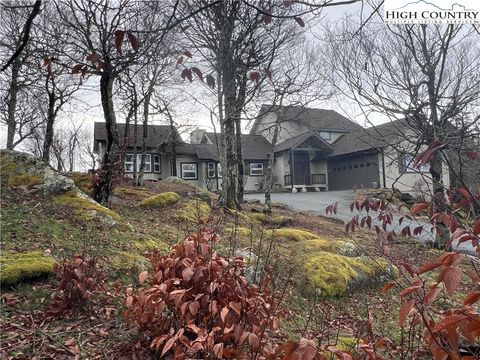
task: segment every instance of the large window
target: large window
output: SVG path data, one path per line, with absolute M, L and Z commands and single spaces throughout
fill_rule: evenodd
M 145 163 L 144 172 L 150 172 L 152 171 L 151 164 L 151 154 L 145 154 Z M 140 171 L 140 167 L 142 158 L 142 154 L 137 154 L 137 171 Z
M 181 173 L 182 179 L 191 180 L 195 180 L 198 178 L 197 171 L 197 163 L 181 163 Z
M 331 138 L 331 133 L 326 131 L 320 131 L 320 134 L 319 132 L 320 137 L 326 140 L 330 140 Z
M 134 171 L 134 158 L 133 154 L 126 154 L 125 157 L 125 172 L 129 173 Z
M 131 173 L 134 169 L 134 155 L 132 154 L 126 154 L 125 157 L 125 172 Z M 152 172 L 151 161 L 151 154 L 145 154 L 145 163 L 144 172 Z M 142 156 L 141 154 L 137 154 L 137 171 L 140 171 L 141 161 Z
M 210 162 L 208 163 L 207 164 L 207 177 L 210 178 L 215 178 L 216 169 L 215 168 L 215 164 L 214 162 Z
M 429 163 L 423 165 L 419 168 L 418 169 L 414 167 L 414 156 L 409 154 L 405 154 L 404 157 L 404 163 L 406 172 L 429 172 L 430 168 L 430 164 L 427 164 Z
M 263 163 L 250 163 L 250 175 L 253 176 L 263 176 Z
M 153 156 L 154 162 L 153 167 L 154 173 L 161 173 L 161 162 L 160 155 L 154 154 Z

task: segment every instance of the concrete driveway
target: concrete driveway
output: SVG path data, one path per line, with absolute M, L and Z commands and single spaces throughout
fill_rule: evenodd
M 348 221 L 358 214 L 362 217 L 366 215 L 366 212 L 360 213 L 354 209 L 354 213 L 350 211 L 350 205 L 353 200 L 353 190 L 344 190 L 342 191 L 308 192 L 306 193 L 272 193 L 272 202 L 278 202 L 285 203 L 293 209 L 300 211 L 311 211 L 321 215 L 335 218 L 344 221 Z M 401 229 L 409 224 L 413 233 L 413 228 L 421 225 L 425 228 L 420 234 L 415 237 L 422 241 L 433 241 L 435 238 L 435 231 L 432 232 L 432 225 L 424 221 L 418 220 L 411 220 L 406 219 L 400 224 L 396 221 L 386 230 L 395 230 L 397 234 L 401 233 Z M 459 246 L 454 246 L 459 250 L 476 253 L 471 243 L 464 243 Z M 326 215 L 325 208 L 329 205 L 337 202 L 337 214 L 330 215 Z M 246 194 L 244 199 L 258 199 L 264 204 L 264 194 Z M 399 213 L 394 217 L 394 221 L 399 219 L 403 215 Z M 375 217 L 374 213 L 370 213 L 373 219 Z M 374 221 L 378 225 L 382 224 Z

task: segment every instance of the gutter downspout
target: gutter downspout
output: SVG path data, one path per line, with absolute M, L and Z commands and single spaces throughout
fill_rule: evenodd
M 382 170 L 383 184 L 383 188 L 386 188 L 386 179 L 385 166 L 384 149 L 381 150 L 382 164 Z

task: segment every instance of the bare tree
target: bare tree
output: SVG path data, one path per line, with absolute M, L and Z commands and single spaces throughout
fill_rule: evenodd
M 330 32 L 329 53 L 323 63 L 331 65 L 332 83 L 347 96 L 354 100 L 363 108 L 386 115 L 394 119 L 403 119 L 409 130 L 410 135 L 399 129 L 398 136 L 418 151 L 423 147 L 437 143 L 443 150 L 435 153 L 430 162 L 430 174 L 433 181 L 432 194 L 436 212 L 442 212 L 445 208 L 442 164 L 445 158 L 445 149 L 458 149 L 462 143 L 461 139 L 472 136 L 475 123 L 478 122 L 478 109 L 480 97 L 480 47 L 478 43 L 478 36 L 473 30 L 454 25 L 405 25 L 393 27 L 381 28 L 372 23 L 364 26 L 357 36 L 358 28 L 352 23 L 345 22 L 339 32 Z

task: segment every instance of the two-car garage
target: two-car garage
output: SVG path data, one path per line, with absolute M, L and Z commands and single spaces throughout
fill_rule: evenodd
M 367 154 L 363 153 L 347 156 L 337 157 L 328 159 L 328 186 L 329 190 L 347 190 L 364 186 L 368 188 L 374 187 L 378 187 L 380 183 L 379 160 L 378 154 Z

